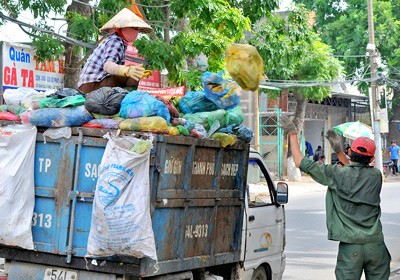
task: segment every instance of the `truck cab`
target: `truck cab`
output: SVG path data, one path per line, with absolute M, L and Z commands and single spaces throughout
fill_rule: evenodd
M 245 205 L 245 210 L 243 225 L 241 258 L 243 263 L 243 267 L 241 271 L 242 279 L 249 279 L 270 280 L 281 279 L 285 267 L 286 261 L 284 252 L 285 242 L 285 210 L 283 204 L 287 203 L 288 199 L 288 187 L 286 183 L 280 182 L 275 184 L 259 153 L 251 148 L 249 156 Z

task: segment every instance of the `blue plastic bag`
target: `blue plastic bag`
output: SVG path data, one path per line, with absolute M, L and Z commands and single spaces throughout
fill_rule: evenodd
M 226 133 L 231 134 L 235 134 L 239 140 L 241 140 L 247 143 L 251 142 L 254 136 L 254 132 L 251 129 L 244 125 L 240 125 L 236 127 L 234 126 L 236 125 L 229 125 L 218 130 L 218 132 Z
M 232 81 L 224 80 L 222 76 L 223 72 L 222 71 L 217 73 L 205 72 L 202 76 L 203 87 L 205 92 L 205 97 L 211 101 L 215 104 L 221 109 L 231 109 L 239 105 L 240 101 L 239 92 L 240 87 L 236 83 Z
M 184 96 L 179 99 L 179 105 L 180 111 L 184 114 L 190 114 L 199 112 L 214 111 L 218 109 L 219 109 L 219 107 L 211 101 L 205 97 L 205 92 L 201 91 L 189 91 L 191 92 L 187 92 Z
M 249 144 L 254 136 L 254 132 L 248 127 L 243 125 L 240 125 L 237 130 L 236 134 L 239 140 L 241 140 Z
M 129 118 L 133 118 L 153 116 L 158 116 L 162 117 L 167 120 L 168 124 L 170 121 L 170 114 L 168 109 L 163 103 L 152 96 L 148 92 L 142 91 L 132 91 L 122 100 L 119 115 L 125 119 Z
M 88 122 L 93 119 L 93 116 L 87 111 L 83 105 L 78 107 L 56 108 L 47 108 L 24 112 L 23 115 L 26 114 L 23 118 L 21 115 L 22 120 L 30 123 L 33 125 L 41 127 L 51 127 L 80 126 Z

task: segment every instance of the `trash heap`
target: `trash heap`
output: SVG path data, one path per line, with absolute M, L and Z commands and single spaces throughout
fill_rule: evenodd
M 237 83 L 223 78 L 221 72 L 217 73 L 205 72 L 202 77 L 204 90 L 187 92 L 184 96 L 178 99 L 174 98 L 168 100 L 159 96 L 153 96 L 144 91 L 129 91 L 118 87 L 104 87 L 84 95 L 77 89 L 65 88 L 54 91 L 40 92 L 28 88 L 8 89 L 3 94 L 6 105 L 0 105 L 0 120 L 4 120 L 27 123 L 40 127 L 56 128 L 78 126 L 94 128 L 119 129 L 123 130 L 149 132 L 163 134 L 191 136 L 197 138 L 209 138 L 219 140 L 224 147 L 235 144 L 238 139 L 246 142 L 250 142 L 254 134 L 252 130 L 242 124 L 244 120 L 244 115 L 240 107 L 240 88 Z

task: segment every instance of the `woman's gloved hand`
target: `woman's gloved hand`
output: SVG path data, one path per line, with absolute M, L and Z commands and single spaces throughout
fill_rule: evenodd
M 121 66 L 121 68 L 122 68 L 120 73 L 123 74 L 120 76 L 123 76 L 131 78 L 137 81 L 138 81 L 144 76 L 145 70 L 141 65 L 137 65 L 139 66 Z
M 104 71 L 112 75 L 122 76 L 131 78 L 136 81 L 138 81 L 145 76 L 146 76 L 146 72 L 142 65 L 135 65 L 129 66 L 123 65 L 119 65 L 111 61 L 107 61 L 104 65 Z

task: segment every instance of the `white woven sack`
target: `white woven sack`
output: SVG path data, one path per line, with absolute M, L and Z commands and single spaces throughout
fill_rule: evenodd
M 101 163 L 93 204 L 92 223 L 89 235 L 87 257 L 101 256 L 126 255 L 140 258 L 144 256 L 157 260 L 155 244 L 150 213 L 149 163 L 151 146 L 142 154 L 131 152 L 130 148 L 137 143 L 138 139 L 133 136 L 127 136 L 119 138 L 107 134 L 108 142 Z
M 15 125 L 0 128 L 1 130 L 12 134 L 0 133 L 0 226 L 0 243 L 9 246 L 16 246 L 27 249 L 33 250 L 34 247 L 31 227 L 35 201 L 34 178 L 34 163 L 35 147 L 37 130 L 35 126 Z

